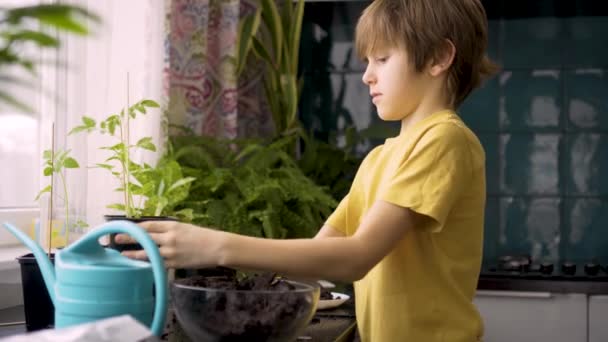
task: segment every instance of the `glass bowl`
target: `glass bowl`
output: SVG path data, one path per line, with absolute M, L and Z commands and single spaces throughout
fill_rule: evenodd
M 235 341 L 293 341 L 308 325 L 315 313 L 319 298 L 320 290 L 318 286 L 302 282 L 287 280 L 282 280 L 281 288 L 272 290 L 246 290 L 224 289 L 196 286 L 192 278 L 175 280 L 171 285 L 171 298 L 174 311 L 182 328 L 192 341 Z

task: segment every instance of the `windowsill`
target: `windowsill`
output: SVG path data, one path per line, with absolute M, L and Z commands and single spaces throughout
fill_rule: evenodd
M 19 267 L 18 261 L 15 259 L 18 257 L 30 253 L 29 249 L 23 246 L 18 245 L 16 246 L 0 246 L 0 272 L 7 270 L 11 270 L 15 269 Z
M 23 304 L 20 266 L 16 258 L 29 253 L 30 251 L 26 247 L 19 245 L 12 246 L 0 246 L 0 309 L 2 309 Z

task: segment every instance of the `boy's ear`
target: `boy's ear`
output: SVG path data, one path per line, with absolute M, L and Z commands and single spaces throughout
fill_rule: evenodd
M 431 76 L 437 76 L 446 71 L 447 71 L 452 64 L 456 53 L 456 49 L 453 43 L 448 39 L 446 39 L 445 42 L 440 49 L 439 48 L 435 57 L 430 63 L 428 71 Z

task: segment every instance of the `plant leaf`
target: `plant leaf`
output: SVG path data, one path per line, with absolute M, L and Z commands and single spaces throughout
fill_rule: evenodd
M 63 165 L 66 168 L 78 168 L 79 166 L 78 162 L 75 159 L 71 157 L 68 157 L 64 160 Z
M 152 141 L 152 138 L 150 137 L 144 137 L 137 142 L 136 146 L 143 149 L 151 151 L 156 151 L 156 148 Z
M 124 212 L 125 212 L 125 205 L 117 203 L 115 204 L 111 204 L 106 206 L 106 208 L 112 209 L 116 209 L 121 211 Z
M 261 7 L 259 7 L 254 14 L 246 17 L 241 21 L 240 26 L 239 34 L 237 39 L 238 41 L 237 45 L 238 49 L 237 62 L 237 75 L 241 74 L 246 64 L 248 55 L 251 48 L 252 40 L 256 35 L 261 21 Z
M 146 107 L 153 108 L 157 108 L 161 106 L 156 102 L 152 100 L 147 99 L 145 100 L 140 101 L 141 105 L 145 106 Z
M 114 169 L 113 168 L 113 166 L 108 164 L 96 163 L 98 164 L 94 164 L 98 167 L 110 170 Z
M 283 32 L 280 14 L 276 5 L 275 0 L 262 0 L 262 17 L 267 27 L 270 32 L 271 37 L 272 49 L 275 54 L 275 65 L 279 66 L 281 65 L 283 37 Z
M 86 24 L 81 19 L 87 18 L 99 22 L 100 18 L 83 8 L 71 5 L 56 4 L 43 4 L 16 8 L 8 10 L 6 14 L 6 20 L 12 24 L 18 24 L 25 18 L 33 18 L 38 20 L 42 23 L 59 29 L 78 34 L 85 35 L 89 33 Z
M 176 182 L 172 184 L 166 192 L 167 193 L 169 193 L 176 189 L 185 185 L 188 184 L 192 183 L 192 182 L 197 179 L 193 177 L 188 177 L 181 179 Z
M 296 21 L 291 28 L 292 29 L 289 33 L 290 49 L 292 58 L 290 66 L 290 71 L 293 75 L 297 75 L 298 70 L 298 62 L 300 42 L 302 22 L 303 18 L 305 1 L 303 0 L 297 0 L 295 12 L 294 16 Z M 284 4 L 287 6 L 291 6 L 291 2 Z
M 48 185 L 38 193 L 34 200 L 38 200 L 43 193 L 51 192 L 52 186 L 50 185 Z
M 12 96 L 5 92 L 1 90 L 0 91 L 0 100 L 17 109 L 23 112 L 28 113 L 34 113 L 34 109 L 23 102 L 16 99 Z
M 261 42 L 257 37 L 253 37 L 252 40 L 252 46 L 253 50 L 257 57 L 262 59 L 264 60 L 270 65 L 274 67 L 275 65 L 273 60 L 265 46 Z

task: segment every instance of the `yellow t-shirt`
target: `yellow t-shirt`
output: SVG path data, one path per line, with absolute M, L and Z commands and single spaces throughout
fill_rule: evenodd
M 469 342 L 481 339 L 483 327 L 479 313 L 472 302 L 479 274 L 482 256 L 485 197 L 485 154 L 479 141 L 453 111 L 440 111 L 414 124 L 398 137 L 387 139 L 384 144 L 373 149 L 362 162 L 349 192 L 325 223 L 348 236 L 355 233 L 363 217 L 376 200 L 382 200 L 407 208 L 432 218 L 427 226 L 408 230 L 402 240 L 362 279 L 354 283 L 357 321 L 362 342 Z

